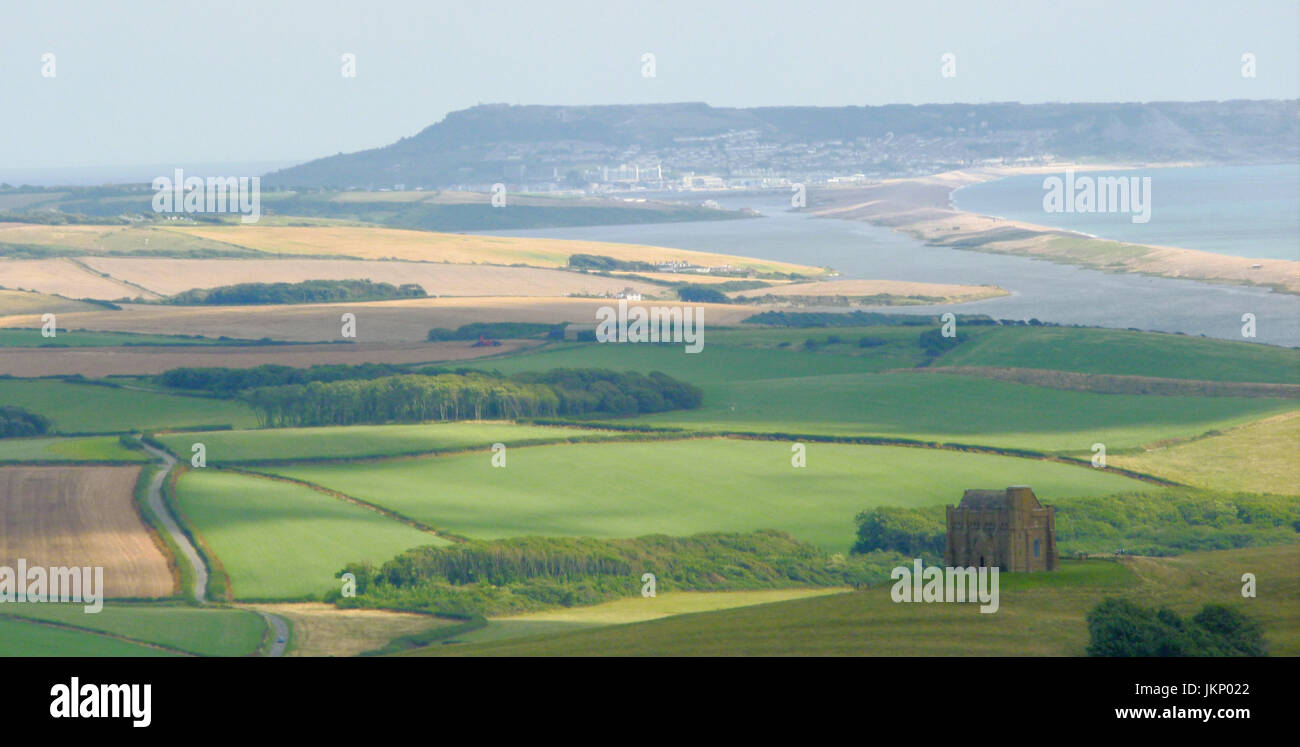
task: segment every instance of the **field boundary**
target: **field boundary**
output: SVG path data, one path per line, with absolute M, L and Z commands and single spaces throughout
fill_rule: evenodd
M 181 476 L 190 470 L 179 462 L 168 474 L 163 482 L 161 491 L 164 504 L 173 515 L 178 525 L 193 545 L 201 560 L 207 567 L 209 573 L 207 587 L 204 591 L 205 598 L 212 601 L 225 602 L 233 602 L 233 594 L 229 576 L 220 560 L 212 550 L 192 523 L 180 508 L 176 486 Z M 221 592 L 220 596 L 213 593 L 219 588 Z
M 702 439 L 720 439 L 828 443 L 871 446 L 888 446 L 964 452 L 1048 461 L 1076 466 L 1092 468 L 1091 459 L 1029 450 L 951 442 L 938 442 L 882 436 L 842 436 L 773 432 L 735 431 L 692 431 L 679 428 L 656 429 L 637 427 L 638 434 L 625 437 L 570 439 L 512 444 L 509 448 L 533 448 L 547 446 L 614 443 L 632 443 L 644 441 L 682 441 Z M 474 446 L 386 456 L 305 458 L 301 459 L 251 460 L 212 466 L 216 468 L 296 482 L 326 492 L 334 492 L 312 483 L 257 471 L 264 468 L 313 464 L 359 464 L 446 457 L 485 451 L 486 447 Z M 1103 470 L 1134 479 L 1166 487 L 1188 487 L 1180 483 L 1136 470 L 1107 466 Z M 454 536 L 397 514 L 390 518 L 411 522 L 414 527 L 449 538 Z M 374 510 L 388 511 L 350 496 L 336 495 Z M 573 422 L 576 427 L 616 430 L 603 424 L 586 425 Z
M 928 367 L 888 369 L 880 373 L 950 373 L 1055 389 L 1104 394 L 1122 394 L 1148 396 L 1184 396 L 1300 399 L 1300 384 L 1289 384 L 1254 382 L 1227 382 L 1140 376 L 1134 375 L 1085 373 L 1047 369 L 977 366 L 926 366 Z
M 161 521 L 148 505 L 149 490 L 151 482 L 158 471 L 158 466 L 150 461 L 141 468 L 134 491 L 134 506 L 155 544 L 166 558 L 171 572 L 174 587 L 173 598 L 178 598 L 184 595 L 185 591 L 193 582 L 192 577 L 187 584 L 187 576 L 192 576 L 193 572 L 186 574 L 179 559 L 179 550 L 161 525 Z
M 68 630 L 95 635 L 149 648 L 165 651 L 189 657 L 199 657 L 203 655 L 175 647 L 148 641 L 132 638 L 122 635 L 62 622 L 46 620 L 9 613 L 0 612 L 0 619 L 34 624 L 46 627 Z
M 214 466 L 211 469 L 298 485 L 305 487 L 333 498 L 379 514 L 386 518 L 394 520 L 426 533 L 456 542 L 467 542 L 467 538 L 444 531 L 394 511 L 349 495 L 305 480 L 235 467 Z

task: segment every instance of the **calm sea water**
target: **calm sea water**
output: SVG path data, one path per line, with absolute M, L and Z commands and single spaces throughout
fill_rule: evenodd
M 821 218 L 790 212 L 788 194 L 708 195 L 725 208 L 751 207 L 766 217 L 743 220 L 525 230 L 495 233 L 507 235 L 635 243 L 723 253 L 831 267 L 847 277 L 996 285 L 1012 292 L 1010 296 L 968 304 L 878 309 L 903 313 L 940 312 L 985 313 L 1000 319 L 1038 319 L 1051 322 L 1172 332 L 1241 340 L 1241 315 L 1252 312 L 1257 318 L 1257 337 L 1250 341 L 1300 347 L 1300 297 L 1254 288 L 1125 274 L 1112 274 L 1035 259 L 929 246 L 902 234 L 860 222 Z
M 1134 224 L 1127 213 L 1049 213 L 1043 209 L 1044 179 L 1052 176 L 1063 177 L 1064 173 L 1010 177 L 973 185 L 955 191 L 953 204 L 965 211 L 1058 227 L 1106 238 L 1137 243 L 1181 247 L 1243 257 L 1300 260 L 1300 164 L 1285 165 L 1175 168 L 1122 171 L 1076 172 L 1076 178 L 1102 176 L 1151 177 L 1151 209 L 1149 222 Z

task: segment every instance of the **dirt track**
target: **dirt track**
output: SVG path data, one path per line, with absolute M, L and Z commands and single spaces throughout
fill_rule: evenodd
M 15 568 L 19 558 L 26 559 L 28 566 L 59 567 L 103 566 L 104 593 L 108 597 L 168 597 L 174 592 L 173 579 L 168 562 L 140 518 L 132 498 L 140 467 L 86 467 L 0 466 L 0 565 Z

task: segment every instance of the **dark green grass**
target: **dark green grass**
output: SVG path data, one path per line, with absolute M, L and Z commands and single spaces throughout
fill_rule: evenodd
M 187 458 L 192 452 L 193 443 L 204 443 L 208 465 L 266 460 L 293 460 L 365 457 L 477 449 L 486 450 L 499 441 L 509 447 L 523 443 L 562 442 L 571 439 L 617 438 L 626 435 L 621 432 L 562 427 L 551 427 L 505 423 L 456 422 L 446 423 L 342 426 L 183 433 L 161 435 L 157 438 L 176 454 Z
M 1110 452 L 1170 438 L 1186 438 L 1294 409 L 1295 400 L 1220 397 L 1116 395 L 1061 390 L 955 375 L 896 373 L 753 380 L 718 383 L 705 391 L 705 406 L 695 410 L 665 413 L 637 418 L 640 423 L 715 431 L 725 430 L 836 435 L 870 435 L 1043 451 L 1090 454 L 1093 443 L 1104 443 Z
M 174 652 L 133 643 L 89 632 L 45 625 L 0 616 L 0 657 L 164 657 L 180 655 Z
M 196 654 L 212 656 L 245 656 L 256 652 L 266 630 L 264 621 L 254 613 L 237 609 L 203 608 L 176 605 L 106 604 L 100 612 L 86 615 L 81 604 L 16 604 L 2 611 L 36 620 L 49 621 L 108 633 L 139 641 L 161 645 Z
M 90 461 L 112 461 L 135 462 L 147 461 L 147 457 L 140 452 L 127 449 L 120 444 L 117 436 L 94 436 L 74 438 L 43 437 L 0 440 L 0 462 Z
M 586 630 L 473 644 L 434 646 L 408 655 L 549 656 L 1084 656 L 1088 640 L 1086 613 L 1105 597 L 1125 597 L 1146 605 L 1167 605 L 1183 616 L 1197 611 L 1209 601 L 1230 605 L 1260 620 L 1272 656 L 1293 656 L 1300 652 L 1300 639 L 1294 625 L 1300 606 L 1300 565 L 1295 547 L 1271 547 L 1201 553 L 1162 559 L 1133 558 L 1120 564 L 1107 560 L 1064 560 L 1060 572 L 1036 574 L 1000 574 L 1000 604 L 997 613 L 981 614 L 975 604 L 893 603 L 888 583 L 854 592 Z M 1271 579 L 1254 600 L 1240 598 L 1242 568 Z
M 935 366 L 984 366 L 1044 369 L 1100 374 L 1113 374 L 1233 382 L 1300 383 L 1300 350 L 1267 345 L 1178 335 L 1114 330 L 1035 327 L 991 328 L 943 356 Z
M 843 330 L 812 330 L 716 331 L 705 329 L 705 347 L 697 354 L 685 354 L 682 344 L 631 344 L 567 343 L 535 352 L 465 365 L 508 373 L 559 368 L 603 368 L 616 370 L 657 371 L 705 387 L 733 381 L 869 372 L 915 365 L 923 359 L 922 351 L 915 341 L 918 331 L 913 331 L 905 340 L 893 328 L 858 334 Z M 879 336 L 892 335 L 893 343 L 876 348 L 860 348 L 856 341 L 865 334 Z M 803 349 L 803 344 L 810 337 L 823 344 L 811 351 Z M 839 334 L 845 342 L 831 345 L 824 344 L 830 334 Z M 788 348 L 776 347 L 783 341 L 792 342 Z
M 446 540 L 361 507 L 299 485 L 241 474 L 202 469 L 187 471 L 179 480 L 177 490 L 181 512 L 224 566 L 236 600 L 285 600 L 313 598 L 340 587 L 334 575 L 348 563 L 366 561 L 381 563 L 406 549 L 420 545 L 447 544 Z
M 237 427 L 254 427 L 256 420 L 250 408 L 241 401 L 181 396 L 113 387 L 74 383 L 58 380 L 18 379 L 0 379 L 0 404 L 13 404 L 49 418 L 55 431 L 61 433 L 102 433 L 171 428 L 229 425 Z
M 956 503 L 963 488 L 1030 484 L 1047 500 L 1139 489 L 1141 484 L 1113 473 L 1046 461 L 932 449 L 808 443 L 806 468 L 792 467 L 790 443 L 752 440 L 697 439 L 693 440 L 541 446 L 509 450 L 506 468 L 491 467 L 491 454 L 480 453 L 357 464 L 292 465 L 265 470 L 322 485 L 436 527 L 478 540 L 531 535 L 618 538 L 660 533 L 679 537 L 707 531 L 750 531 L 767 528 L 781 529 L 831 552 L 846 552 L 853 540 L 855 514 L 867 507 L 881 505 L 920 507 Z

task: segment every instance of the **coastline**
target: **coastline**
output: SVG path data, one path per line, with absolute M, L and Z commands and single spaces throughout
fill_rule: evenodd
M 1266 287 L 1281 293 L 1300 294 L 1300 261 L 1240 257 L 1178 247 L 1138 244 L 1103 238 L 1060 228 L 961 211 L 953 206 L 952 195 L 962 187 L 1015 175 L 1057 173 L 1068 168 L 1078 172 L 1202 166 L 1198 163 L 1100 164 L 1059 163 L 1039 166 L 973 168 L 914 178 L 894 179 L 863 187 L 829 188 L 810 194 L 810 212 L 817 216 L 863 221 L 905 233 L 934 246 L 1031 257 L 1104 271 L 1152 275 L 1208 282 Z

